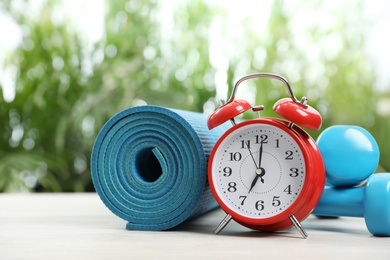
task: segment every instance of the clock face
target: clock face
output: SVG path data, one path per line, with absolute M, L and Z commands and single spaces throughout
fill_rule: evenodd
M 218 197 L 227 208 L 240 216 L 255 219 L 263 219 L 273 217 L 285 211 L 295 202 L 303 188 L 306 172 L 304 156 L 299 145 L 292 136 L 277 126 L 257 122 L 243 125 L 226 135 L 224 139 L 220 142 L 211 158 L 212 182 Z

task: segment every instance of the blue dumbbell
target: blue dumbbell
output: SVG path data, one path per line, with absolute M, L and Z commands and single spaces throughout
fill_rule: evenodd
M 325 164 L 327 184 L 337 187 L 344 186 L 350 187 L 359 185 L 375 172 L 379 162 L 379 148 L 374 138 L 368 131 L 361 127 L 357 126 L 348 126 L 339 125 L 335 126 L 332 126 L 324 130 L 317 139 L 317 143 L 322 155 Z
M 353 126 L 334 126 L 325 130 L 319 137 L 317 141 L 320 150 L 323 156 L 327 175 L 327 184 L 319 203 L 312 213 L 318 216 L 339 216 L 364 217 L 369 232 L 376 236 L 390 236 L 390 173 L 373 174 L 378 164 L 379 158 L 379 148 L 374 138 L 364 128 Z M 357 187 L 363 181 L 368 177 L 365 187 Z

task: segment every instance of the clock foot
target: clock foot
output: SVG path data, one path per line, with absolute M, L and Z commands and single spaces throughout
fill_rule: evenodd
M 290 218 L 291 221 L 295 227 L 302 236 L 302 237 L 306 239 L 308 236 L 305 230 L 302 226 L 300 222 L 298 221 L 294 215 L 291 215 Z
M 219 234 L 225 227 L 230 221 L 232 218 L 232 216 L 228 214 L 227 214 L 221 222 L 215 231 L 215 234 Z

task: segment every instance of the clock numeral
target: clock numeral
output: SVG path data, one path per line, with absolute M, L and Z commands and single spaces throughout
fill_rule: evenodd
M 268 136 L 265 134 L 261 134 L 263 135 L 258 136 L 260 135 L 255 135 L 256 140 L 255 141 L 256 144 L 262 143 L 265 144 L 263 143 L 268 143 Z
M 266 203 L 262 200 L 258 200 L 257 202 L 256 200 L 255 206 L 256 210 L 261 211 L 265 209 L 264 203 Z M 281 201 L 279 200 L 280 196 L 274 196 L 272 201 L 272 205 L 275 207 L 277 207 L 281 205 Z M 248 196 L 239 196 L 239 199 L 241 199 L 241 205 L 244 205 L 245 201 L 247 197 Z
M 297 168 L 290 168 L 290 172 L 289 176 L 292 177 L 298 177 L 299 173 L 299 169 Z
M 273 198 L 272 205 L 276 207 L 280 206 L 281 205 L 281 201 L 279 200 L 280 196 L 274 196 Z
M 232 169 L 229 167 L 225 167 L 223 170 L 224 173 L 223 176 L 228 177 L 230 177 L 232 173 Z
M 229 182 L 228 184 L 228 188 L 227 190 L 232 193 L 236 192 L 237 190 L 236 185 L 238 185 L 234 182 Z
M 275 148 L 280 148 L 279 143 L 280 145 L 280 143 L 279 139 L 274 140 L 276 141 L 276 145 Z
M 291 193 L 291 185 L 288 185 L 283 191 L 290 195 Z
M 247 196 L 239 196 L 239 199 L 243 200 L 241 201 L 241 205 L 244 205 L 245 199 L 246 201 Z
M 229 153 L 230 157 L 230 161 L 240 161 L 242 157 L 241 153 L 239 152 L 234 152 Z
M 255 206 L 256 210 L 260 211 L 264 210 L 265 206 L 264 205 L 264 201 L 262 200 L 258 200 L 255 204 Z
M 287 150 L 285 153 L 286 155 L 285 159 L 288 160 L 293 160 L 293 152 L 291 150 Z
M 250 140 L 242 140 L 241 143 L 241 148 L 244 149 L 251 148 L 250 145 Z

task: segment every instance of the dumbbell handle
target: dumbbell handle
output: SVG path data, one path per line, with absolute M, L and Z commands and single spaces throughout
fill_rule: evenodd
M 364 217 L 364 207 L 365 187 L 350 187 L 346 188 L 332 187 L 325 187 L 321 198 L 313 213 L 318 216 L 334 216 L 357 217 Z
M 390 173 L 378 173 L 370 176 L 367 180 L 366 187 L 353 187 L 347 188 L 325 187 L 323 194 L 318 204 L 313 213 L 318 216 L 341 216 L 364 217 L 367 228 L 374 236 L 390 236 Z

